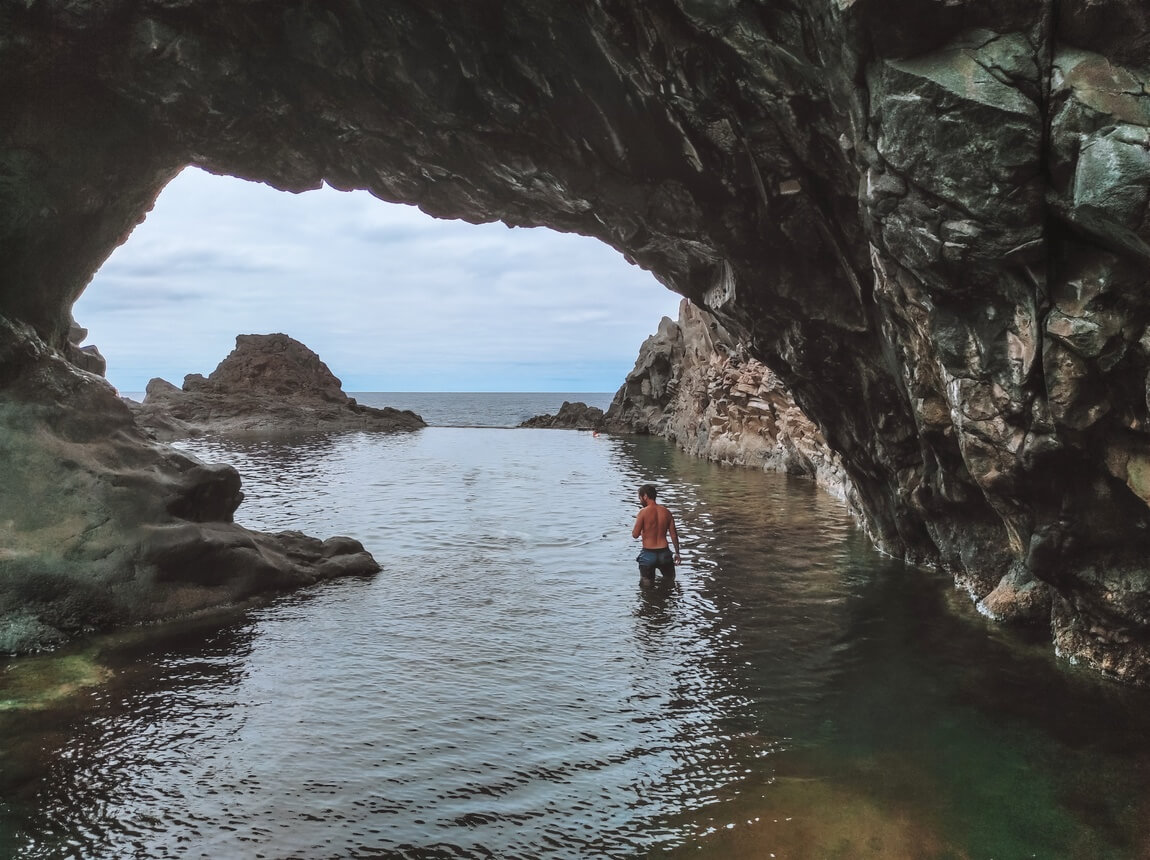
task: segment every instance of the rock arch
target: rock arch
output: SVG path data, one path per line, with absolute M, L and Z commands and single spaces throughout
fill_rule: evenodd
M 139 221 L 166 181 L 187 163 L 297 191 L 326 182 L 417 205 L 435 215 L 578 231 L 609 243 L 747 338 L 754 353 L 779 373 L 843 459 L 872 536 L 889 553 L 947 565 L 990 614 L 1051 618 L 1058 647 L 1118 677 L 1150 682 L 1150 623 L 1147 285 L 1150 109 L 1143 91 L 1148 11 L 1135 0 L 896 2 L 829 0 L 825 3 L 592 0 L 403 0 L 261 3 L 64 0 L 31 4 L 6 0 L 0 7 L 0 69 L 10 88 L 0 105 L 0 346 L 5 437 L 41 469 L 61 458 L 26 431 L 34 415 L 80 443 L 104 444 L 113 430 L 131 452 L 147 446 L 127 425 L 90 427 L 101 402 L 97 382 L 71 377 L 64 359 L 70 306 L 100 263 Z

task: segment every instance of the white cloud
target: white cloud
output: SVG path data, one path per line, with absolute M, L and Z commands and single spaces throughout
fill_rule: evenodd
M 665 315 L 675 316 L 679 299 L 645 272 L 626 263 L 616 251 L 592 239 L 542 230 L 435 220 L 414 208 L 383 203 L 364 192 L 339 192 L 329 188 L 297 195 L 189 168 L 169 185 L 146 220 L 106 263 L 76 305 L 74 314 L 109 361 L 108 379 L 123 391 L 140 391 L 153 375 L 179 383 L 187 372 L 209 373 L 233 347 L 236 334 L 282 331 L 314 348 L 350 390 L 529 390 L 608 391 L 617 388 L 633 364 L 639 346 Z

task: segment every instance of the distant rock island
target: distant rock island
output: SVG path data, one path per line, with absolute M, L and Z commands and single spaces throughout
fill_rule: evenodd
M 427 425 L 414 411 L 363 406 L 346 394 L 340 381 L 314 351 L 284 333 L 237 335 L 235 348 L 206 379 L 202 374 L 187 374 L 181 388 L 157 377 L 149 381 L 143 403 L 133 407 L 139 423 L 163 440 L 210 433 L 238 434 L 360 429 L 387 431 L 410 431 Z
M 564 401 L 556 415 L 546 414 L 535 416 L 521 423 L 519 427 L 530 428 L 593 430 L 600 430 L 606 428 L 606 420 L 604 411 L 580 401 L 572 402 Z

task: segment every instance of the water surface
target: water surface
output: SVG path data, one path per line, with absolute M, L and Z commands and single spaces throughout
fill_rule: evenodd
M 1047 645 L 1027 643 L 979 618 L 944 579 L 876 555 L 836 502 L 805 481 L 700 463 L 653 439 L 627 439 L 567 431 L 434 427 L 411 434 L 347 434 L 294 440 L 187 443 L 200 457 L 236 464 L 248 495 L 237 519 L 253 528 L 353 535 L 365 543 L 385 569 L 377 577 L 329 583 L 212 621 L 153 628 L 97 639 L 60 654 L 5 663 L 0 681 L 0 857 L 451 857 L 1124 858 L 1148 856 L 1149 699 L 1053 661 Z M 637 484 L 653 479 L 679 520 L 685 560 L 676 584 L 641 590 L 630 536 Z

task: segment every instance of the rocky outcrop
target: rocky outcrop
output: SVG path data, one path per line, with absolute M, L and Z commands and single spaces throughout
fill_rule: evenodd
M 590 406 L 581 401 L 572 402 L 564 401 L 556 415 L 547 414 L 535 416 L 521 423 L 518 427 L 529 428 L 562 429 L 589 430 L 594 431 L 604 429 L 605 421 L 605 415 L 602 409 Z
M 624 431 L 670 436 L 669 427 L 670 420 L 676 409 L 676 397 L 687 354 L 682 327 L 667 317 L 663 317 L 655 334 L 647 338 L 640 347 L 635 365 L 614 397 L 608 411 L 612 428 Z M 696 366 L 708 362 L 718 348 L 711 340 L 709 327 L 697 332 L 702 340 Z M 695 410 L 696 403 L 683 403 L 684 410 Z M 680 320 L 683 316 L 684 304 L 680 303 Z
M 102 377 L 106 374 L 106 361 L 95 345 L 82 345 L 88 335 L 88 330 L 78 325 L 73 318 L 69 327 L 66 350 L 69 361 L 84 370 Z
M 677 323 L 663 317 L 656 334 L 644 341 L 634 368 L 616 394 L 605 418 L 610 429 L 663 435 L 689 453 L 713 461 L 810 477 L 840 499 L 852 499 L 850 483 L 837 456 L 830 450 L 818 429 L 802 412 L 776 375 L 754 358 L 708 312 L 683 299 Z
M 341 383 L 314 351 L 285 334 L 238 335 L 235 348 L 207 378 L 197 373 L 186 376 L 181 389 L 159 378 L 150 380 L 143 403 L 135 409 L 139 423 L 164 439 L 201 434 L 280 433 L 357 429 L 391 431 L 412 430 L 427 426 L 412 410 L 366 407 L 344 393 Z
M 842 460 L 876 543 L 891 554 L 947 566 L 989 613 L 1030 612 L 1009 595 L 1048 592 L 1053 635 L 1061 652 L 1123 679 L 1150 683 L 1150 334 L 1146 58 L 1150 12 L 1143 0 L 829 0 L 817 3 L 562 0 L 219 3 L 204 0 L 0 1 L 0 70 L 8 93 L 0 106 L 0 317 L 32 329 L 53 351 L 66 349 L 70 306 L 101 262 L 141 219 L 164 184 L 188 163 L 295 191 L 329 184 L 417 205 L 437 216 L 550 227 L 598 237 L 715 316 L 778 376 Z
M 534 416 L 519 427 L 574 429 L 662 435 L 693 456 L 730 465 L 746 466 L 811 478 L 842 500 L 851 497 L 849 481 L 836 455 L 828 447 L 817 427 L 804 415 L 774 372 L 748 355 L 745 348 L 709 313 L 685 299 L 680 304 L 678 322 L 663 317 L 656 332 L 642 344 L 636 362 L 606 412 L 581 402 L 564 402 L 557 414 Z
M 240 476 L 231 466 L 206 464 L 149 439 L 136 425 L 128 408 L 100 377 L 78 371 L 30 329 L 0 320 L 4 396 L 0 401 L 0 460 L 3 464 L 3 487 L 0 491 L 0 652 L 25 652 L 51 646 L 84 632 L 170 617 L 332 577 L 373 573 L 380 568 L 357 541 L 342 537 L 322 541 L 294 532 L 264 535 L 233 523 L 233 515 L 242 498 Z

